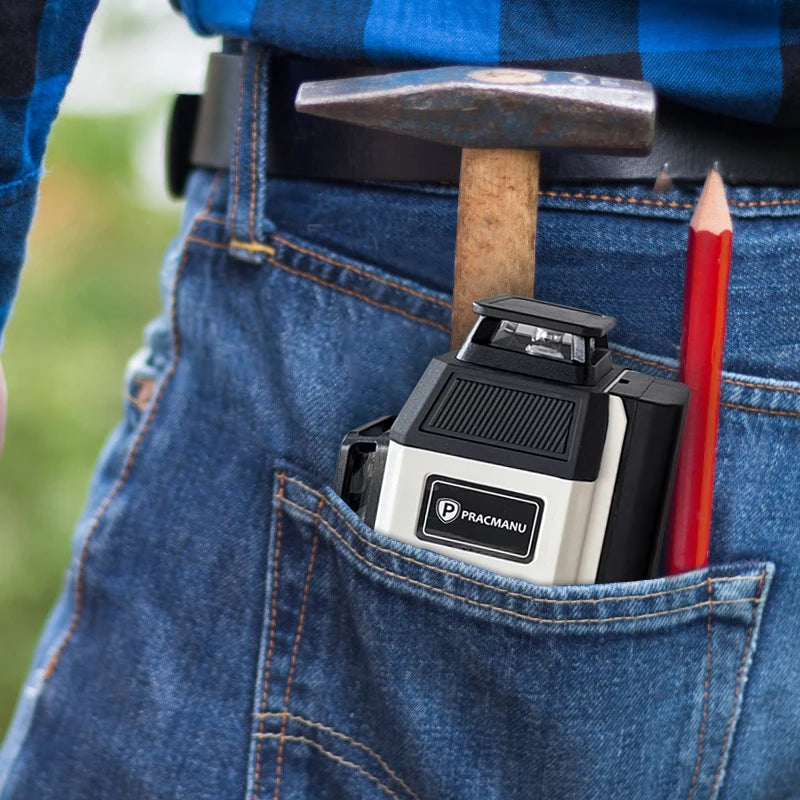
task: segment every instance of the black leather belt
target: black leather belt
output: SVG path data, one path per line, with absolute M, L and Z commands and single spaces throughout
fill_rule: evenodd
M 459 183 L 460 149 L 298 113 L 293 109 L 297 88 L 302 82 L 385 72 L 389 70 L 358 62 L 312 60 L 283 55 L 270 59 L 268 164 L 269 175 L 322 180 Z M 751 123 L 698 111 L 663 100 L 659 101 L 654 148 L 649 156 L 641 158 L 589 154 L 558 150 L 541 153 L 541 179 L 550 182 L 591 182 L 652 181 L 666 162 L 672 180 L 701 182 L 714 162 L 718 162 L 727 183 L 800 187 L 800 131 Z M 173 195 L 181 196 L 191 166 L 228 169 L 237 114 L 241 56 L 221 53 L 211 55 L 204 95 L 178 95 L 174 106 L 168 141 L 168 185 Z

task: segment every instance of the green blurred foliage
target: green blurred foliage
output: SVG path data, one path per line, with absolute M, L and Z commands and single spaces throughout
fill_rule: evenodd
M 92 466 L 105 437 L 120 417 L 122 408 L 122 375 L 126 359 L 140 346 L 142 326 L 158 312 L 158 269 L 165 244 L 178 228 L 179 208 L 157 209 L 141 204 L 134 189 L 133 153 L 142 118 L 120 117 L 63 117 L 56 123 L 46 161 L 47 168 L 16 307 L 6 334 L 3 359 L 9 390 L 9 418 L 5 451 L 0 462 L 0 733 L 7 727 L 44 621 L 60 589 L 70 557 L 72 528 L 84 504 Z

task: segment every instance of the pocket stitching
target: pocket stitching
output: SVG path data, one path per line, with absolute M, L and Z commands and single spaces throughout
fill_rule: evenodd
M 295 714 L 287 714 L 288 719 L 306 727 L 326 733 L 347 743 L 361 750 L 373 758 L 386 773 L 391 778 L 395 781 L 415 800 L 419 800 L 418 796 L 397 774 L 378 753 L 367 745 L 333 728 L 322 723 L 310 720 Z M 282 712 L 267 712 L 261 715 L 266 719 L 283 717 Z
M 329 289 L 349 295 L 386 311 L 392 311 L 414 322 L 418 322 L 446 333 L 450 331 L 448 327 L 439 322 L 419 316 L 396 306 L 381 302 L 367 295 L 329 281 L 282 263 L 271 257 L 275 252 L 274 248 L 261 244 L 258 249 L 267 254 L 266 261 L 290 274 L 319 284 Z M 229 250 L 228 246 L 219 242 L 215 242 L 210 239 L 203 239 L 198 236 L 187 236 L 185 241 L 217 248 L 219 250 Z M 233 239 L 230 243 L 242 250 L 255 250 L 257 245 L 251 244 L 244 245 Z
M 657 612 L 648 612 L 632 615 L 622 615 L 600 618 L 549 619 L 526 614 L 452 593 L 440 588 L 400 574 L 374 564 L 358 552 L 326 521 L 310 510 L 284 498 L 282 502 L 313 518 L 317 518 L 354 556 L 375 571 L 385 574 L 407 583 L 421 587 L 463 603 L 494 611 L 533 623 L 557 625 L 592 624 L 600 624 L 662 617 L 709 606 L 708 601 Z M 747 603 L 758 605 L 760 601 L 759 597 L 753 598 L 741 598 L 733 600 L 714 601 L 711 606 L 720 606 Z M 563 604 L 572 604 L 576 601 L 566 600 L 554 601 Z M 762 570 L 762 581 L 767 571 Z
M 750 388 L 763 389 L 769 391 L 793 393 L 800 394 L 800 387 L 790 386 L 777 386 L 763 382 L 751 381 L 729 378 L 723 376 L 722 382 L 741 387 Z M 612 353 L 617 356 L 623 359 L 627 359 L 648 366 L 655 367 L 674 374 L 678 373 L 678 368 L 668 364 L 630 354 L 626 352 L 612 348 Z
M 392 311 L 413 321 L 427 325 L 449 334 L 449 328 L 442 324 L 413 314 L 395 306 L 378 301 L 368 296 L 351 289 L 327 281 L 317 276 L 310 274 L 289 266 L 271 257 L 264 259 L 271 264 L 289 273 L 362 300 L 381 309 Z
M 713 588 L 710 578 L 707 578 L 708 602 L 707 635 L 707 654 L 706 669 L 704 679 L 703 710 L 699 736 L 697 757 L 687 800 L 692 800 L 702 759 L 709 704 L 710 684 L 710 677 L 712 665 L 712 606 Z
M 256 749 L 253 785 L 253 800 L 257 800 L 261 773 L 261 757 L 262 741 L 261 736 L 264 732 L 265 719 L 264 715 L 266 711 L 270 678 L 271 664 L 274 651 L 277 614 L 277 594 L 279 586 L 279 564 L 283 531 L 283 507 L 280 501 L 283 497 L 285 488 L 285 475 L 281 474 L 279 480 L 278 501 L 276 511 L 276 546 L 273 561 L 273 571 L 271 593 L 270 625 L 268 635 L 268 644 L 264 670 L 264 676 L 261 703 L 261 712 L 258 733 L 254 735 L 258 738 Z
M 302 743 L 315 749 L 341 766 L 349 767 L 376 784 L 390 797 L 396 800 L 402 800 L 399 796 L 375 776 L 359 765 L 349 761 L 329 751 L 318 743 L 306 737 L 290 735 L 286 735 L 281 738 L 289 742 Z M 259 734 L 259 739 L 278 739 L 281 734 L 273 733 Z
M 791 398 L 787 398 L 786 395 L 800 394 L 800 388 L 793 386 L 778 386 L 767 383 L 755 381 L 750 381 L 722 376 L 722 383 L 751 390 L 770 392 L 780 401 L 790 402 Z M 791 409 L 769 408 L 759 405 L 749 405 L 722 399 L 721 406 L 741 411 L 794 418 L 800 418 L 800 412 Z M 627 360 L 656 368 L 668 373 L 677 374 L 678 369 L 668 364 L 663 363 L 633 355 L 627 352 L 612 348 L 612 353 L 623 361 Z
M 592 605 L 629 600 L 646 599 L 688 591 L 706 585 L 706 580 L 690 585 L 643 594 L 621 595 L 597 598 L 563 599 L 547 598 L 521 592 L 517 592 L 477 580 L 448 569 L 432 565 L 369 541 L 353 527 L 351 523 L 329 501 L 325 496 L 301 481 L 282 473 L 281 475 L 285 480 L 302 488 L 318 498 L 324 500 L 328 507 L 358 539 L 371 548 L 417 566 L 455 578 L 482 588 L 489 589 L 507 596 L 557 605 L 570 604 L 588 604 Z M 722 576 L 708 579 L 715 583 L 739 581 L 756 581 L 763 580 L 763 573 L 759 575 Z M 311 510 L 283 498 L 283 501 L 309 514 L 314 514 Z M 340 535 L 327 524 L 325 525 L 341 539 Z M 704 601 L 701 605 L 707 605 Z
M 445 325 L 417 315 L 412 314 L 396 306 L 380 302 L 369 296 L 325 280 L 282 263 L 270 257 L 274 253 L 274 249 L 267 246 L 259 246 L 262 251 L 268 254 L 266 261 L 278 268 L 303 279 L 307 279 L 334 290 L 355 297 L 379 308 L 400 314 L 412 321 L 430 326 L 446 333 L 450 330 Z M 227 251 L 229 249 L 228 245 L 196 236 L 188 236 L 185 241 Z M 244 249 L 254 249 L 255 245 L 242 246 L 234 240 L 230 243 Z
M 283 710 L 276 765 L 276 773 L 273 800 L 279 800 L 285 745 L 287 739 L 286 732 L 291 694 L 299 649 L 303 634 L 311 582 L 313 574 L 319 539 L 319 530 L 318 523 L 323 503 L 323 499 L 320 499 L 315 517 L 317 521 L 314 526 L 312 545 L 303 589 L 301 605 L 296 632 L 291 655 L 291 661 L 284 694 Z
M 278 242 L 291 249 L 334 266 L 340 267 L 367 279 L 408 294 L 424 301 L 438 305 L 448 310 L 452 307 L 451 303 L 426 292 L 420 291 L 399 282 L 373 274 L 353 264 L 330 257 L 320 252 L 298 244 L 279 235 L 272 233 L 271 239 Z M 223 226 L 227 224 L 226 220 L 210 215 L 203 215 L 197 219 L 213 224 Z M 258 243 L 234 240 L 230 243 L 240 249 L 253 249 Z M 261 250 L 274 256 L 276 252 L 275 248 L 260 243 Z
M 321 253 L 304 247 L 290 241 L 274 233 L 271 238 L 292 249 L 335 266 L 341 267 L 362 277 L 407 293 L 418 298 L 441 306 L 449 310 L 451 309 L 451 303 L 416 290 L 400 283 L 370 273 L 351 264 L 328 257 Z
M 766 572 L 762 572 L 762 577 L 756 589 L 755 603 L 753 608 L 751 621 L 745 642 L 743 654 L 738 671 L 731 710 L 724 735 L 720 756 L 708 800 L 713 800 L 717 790 L 727 752 L 730 745 L 730 738 L 741 692 L 742 680 L 758 615 L 758 606 Z

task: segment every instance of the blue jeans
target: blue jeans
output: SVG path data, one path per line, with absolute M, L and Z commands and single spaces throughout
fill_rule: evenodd
M 340 439 L 353 426 L 399 409 L 432 356 L 447 349 L 456 192 L 446 188 L 332 185 L 264 179 L 264 106 L 251 73 L 257 103 L 246 90 L 231 173 L 193 173 L 182 229 L 163 262 L 164 312 L 148 327 L 145 352 L 131 363 L 130 390 L 154 380 L 153 396 L 130 403 L 103 452 L 79 526 L 66 587 L 47 624 L 0 759 L 0 798 L 401 798 L 405 800 L 516 798 L 786 798 L 800 793 L 800 626 L 795 609 L 800 608 L 800 392 L 797 311 L 800 301 L 800 190 L 731 189 L 735 237 L 710 569 L 629 584 L 536 587 L 383 537 L 364 525 L 330 490 Z M 618 316 L 613 342 L 619 362 L 666 377 L 676 374 L 687 224 L 698 187 L 655 198 L 643 186 L 545 187 L 540 203 L 536 296 Z

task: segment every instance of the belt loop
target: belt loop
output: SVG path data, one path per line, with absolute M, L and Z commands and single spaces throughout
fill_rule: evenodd
M 246 42 L 244 46 L 239 99 L 231 165 L 228 219 L 231 239 L 229 245 L 232 256 L 254 262 L 260 262 L 270 255 L 274 255 L 275 249 L 264 243 L 264 236 L 274 230 L 274 225 L 265 217 L 266 209 L 268 92 L 270 57 L 270 48 Z

